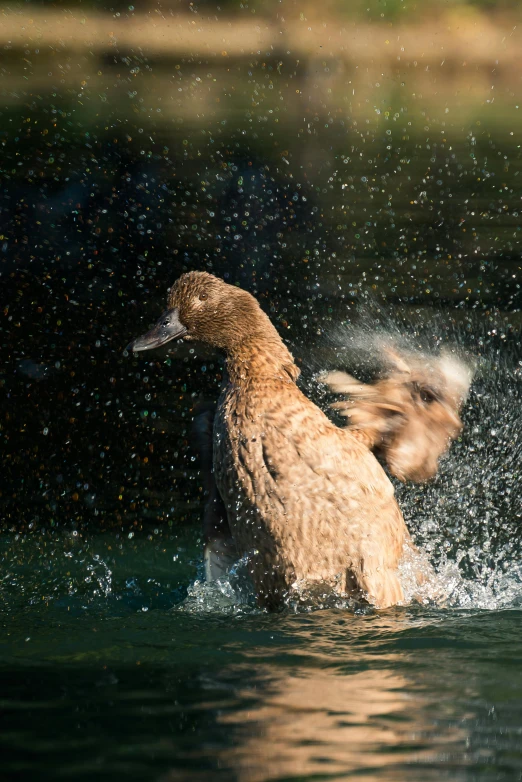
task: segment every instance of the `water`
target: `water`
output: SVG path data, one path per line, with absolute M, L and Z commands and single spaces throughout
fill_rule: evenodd
M 520 24 L 508 24 L 471 52 L 447 35 L 468 25 L 465 14 L 403 35 L 392 14 L 356 55 L 327 48 L 316 11 L 302 7 L 312 39 L 289 14 L 284 38 L 248 55 L 243 32 L 226 31 L 230 51 L 208 44 L 192 3 L 185 49 L 166 47 L 160 12 L 161 48 L 140 25 L 139 49 L 133 43 L 134 6 L 67 11 L 55 5 L 28 9 L 37 37 L 6 27 L 2 46 L 0 279 L 3 291 L 0 372 L 2 457 L 0 555 L 0 775 L 7 780 L 146 780 L 168 782 L 357 779 L 423 782 L 443 779 L 487 782 L 522 779 L 521 569 L 522 405 L 519 85 L 515 66 Z M 476 364 L 476 375 L 463 414 L 465 428 L 431 484 L 395 487 L 414 539 L 428 552 L 445 598 L 443 605 L 413 604 L 381 613 L 338 601 L 304 598 L 272 616 L 258 610 L 240 567 L 222 584 L 204 584 L 200 534 L 202 486 L 190 428 L 194 407 L 217 396 L 223 370 L 218 356 L 188 346 L 143 357 L 125 356 L 122 349 L 162 312 L 167 286 L 186 269 L 208 269 L 255 292 L 303 367 L 303 388 L 325 408 L 329 400 L 313 380 L 319 370 L 344 367 L 366 379 L 375 363 L 375 336 L 385 334 L 424 351 L 451 344 Z M 222 12 L 208 4 L 222 26 L 236 11 L 246 25 L 253 8 Z M 92 42 L 68 49 L 69 31 Z M 267 25 L 256 7 L 265 41 L 280 22 Z M 471 10 L 474 36 L 485 20 Z
M 126 777 L 138 780 L 216 779 L 261 780 L 364 778 L 394 780 L 514 780 L 522 773 L 521 733 L 520 611 L 434 610 L 416 607 L 354 615 L 342 609 L 279 615 L 258 614 L 220 615 L 215 604 L 202 613 L 131 610 L 121 594 L 120 611 L 98 605 L 75 615 L 43 604 L 15 611 L 4 624 L 6 634 L 0 648 L 2 663 L 2 771 L 5 779 L 35 778 L 102 779 Z M 155 571 L 146 554 L 140 570 Z

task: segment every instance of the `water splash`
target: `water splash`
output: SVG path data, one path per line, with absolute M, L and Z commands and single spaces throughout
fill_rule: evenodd
M 477 371 L 468 399 L 462 411 L 464 431 L 441 462 L 438 476 L 428 484 L 404 484 L 394 481 L 398 500 L 415 541 L 426 552 L 435 568 L 435 578 L 417 598 L 422 602 L 429 599 L 429 594 L 443 594 L 442 604 L 448 607 L 494 609 L 521 605 L 522 598 L 522 538 L 520 534 L 522 515 L 522 426 L 519 412 L 522 404 L 522 349 L 517 314 L 479 316 L 475 313 L 427 313 L 396 310 L 393 317 L 370 301 L 363 312 L 356 313 L 352 322 L 336 327 L 324 340 L 308 365 L 307 387 L 326 411 L 328 398 L 323 389 L 313 389 L 313 374 L 326 367 L 346 369 L 363 380 L 373 379 L 386 362 L 383 351 L 391 345 L 402 351 L 423 356 L 438 356 L 443 348 L 476 367 Z M 411 599 L 414 594 L 407 572 L 403 572 L 406 593 Z
M 253 585 L 248 574 L 248 557 L 245 556 L 235 563 L 227 574 L 222 578 L 211 581 L 201 581 L 197 579 L 188 589 L 187 597 L 173 610 L 180 612 L 194 614 L 220 613 L 226 615 L 239 615 L 252 613 L 258 611 Z
M 112 572 L 107 563 L 103 560 L 99 554 L 94 554 L 91 562 L 86 563 L 87 575 L 84 579 L 84 582 L 92 587 L 92 595 L 95 597 L 108 597 L 112 591 Z

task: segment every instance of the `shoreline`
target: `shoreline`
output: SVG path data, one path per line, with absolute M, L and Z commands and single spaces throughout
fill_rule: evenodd
M 502 70 L 522 64 L 522 28 L 512 22 L 494 23 L 486 16 L 477 14 L 470 18 L 456 13 L 424 23 L 410 25 L 341 23 L 335 19 L 324 22 L 291 20 L 287 22 L 266 18 L 248 21 L 238 18 L 217 19 L 193 14 L 133 13 L 124 17 L 81 10 L 43 10 L 36 7 L 20 14 L 6 9 L 0 12 L 0 42 L 5 54 L 23 49 L 47 48 L 60 52 L 87 52 L 95 56 L 119 53 L 160 56 L 164 58 L 200 57 L 221 59 L 252 56 L 338 59 L 371 67 L 425 69 L 435 69 L 449 77 L 454 70 L 491 67 L 497 77 Z

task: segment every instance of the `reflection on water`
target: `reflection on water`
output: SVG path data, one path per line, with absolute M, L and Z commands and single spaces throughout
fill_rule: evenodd
M 414 607 L 381 613 L 343 610 L 269 616 L 253 609 L 237 580 L 217 588 L 201 584 L 201 554 L 197 528 L 157 524 L 146 532 L 122 527 L 104 534 L 80 527 L 66 530 L 35 525 L 2 536 L 0 675 L 3 707 L 10 727 L 0 738 L 0 771 L 19 778 L 88 777 L 197 782 L 204 780 L 250 782 L 363 776 L 377 780 L 512 780 L 521 769 L 520 740 L 522 729 L 520 662 L 520 536 L 518 532 L 520 485 L 520 347 L 512 331 L 469 316 L 420 320 L 418 312 L 407 330 L 414 342 L 436 344 L 447 338 L 475 351 L 482 363 L 464 414 L 465 432 L 442 465 L 438 479 L 425 487 L 399 487 L 401 505 L 418 540 L 427 548 L 445 585 L 453 588 L 445 608 Z M 329 343 L 318 350 L 317 361 L 344 360 L 350 352 Z M 376 319 L 367 332 L 362 318 L 359 325 L 363 345 L 376 333 Z M 32 383 L 39 369 L 23 364 L 24 382 Z M 139 486 L 141 466 L 131 467 L 132 480 Z M 350 349 L 349 327 L 337 330 Z M 385 317 L 381 326 L 390 333 L 392 325 Z
M 493 705 L 476 689 L 481 666 L 471 660 L 479 644 L 487 655 L 487 644 L 474 639 L 474 621 L 463 620 L 452 629 L 449 621 L 443 631 L 435 614 L 428 618 L 397 612 L 391 616 L 346 621 L 341 615 L 316 616 L 303 626 L 288 622 L 285 628 L 294 641 L 287 648 L 276 639 L 273 650 L 268 643 L 264 663 L 257 648 L 251 655 L 256 658 L 255 674 L 252 666 L 244 666 L 233 674 L 242 680 L 235 692 L 242 698 L 242 708 L 222 715 L 218 721 L 233 731 L 234 746 L 221 755 L 240 780 L 255 782 L 263 779 L 338 778 L 360 774 L 369 779 L 436 779 L 452 768 L 456 778 L 463 778 L 466 767 L 480 769 L 514 743 L 515 737 L 497 745 Z M 512 717 L 508 706 L 499 722 Z M 515 617 L 510 624 L 516 638 Z
M 12 622 L 9 648 L 18 650 L 15 658 L 6 657 L 7 644 L 0 645 L 3 713 L 8 716 L 8 730 L 2 733 L 0 766 L 9 779 L 17 772 L 25 779 L 86 776 L 103 779 L 121 775 L 138 780 L 233 780 L 334 779 L 362 775 L 371 779 L 402 780 L 514 780 L 520 769 L 521 699 L 522 693 L 519 668 L 520 612 L 476 613 L 397 609 L 381 615 L 354 616 L 340 610 L 293 616 L 206 617 L 202 619 L 158 611 L 103 619 L 95 612 L 83 617 L 49 616 L 41 608 Z
M 422 713 L 427 699 L 411 692 L 413 682 L 405 677 L 394 674 L 389 668 L 345 673 L 335 670 L 300 667 L 285 672 L 261 667 L 256 676 L 257 683 L 265 677 L 264 696 L 261 702 L 253 695 L 253 704 L 240 712 L 224 716 L 220 721 L 236 730 L 237 746 L 224 754 L 224 760 L 237 771 L 239 779 L 247 782 L 322 774 L 326 772 L 331 776 L 365 771 L 365 778 L 372 780 L 381 778 L 381 770 L 384 765 L 390 774 L 394 767 L 407 763 L 414 753 L 417 763 L 427 754 L 426 743 L 434 728 Z M 464 740 L 463 729 L 437 731 L 436 743 L 438 752 L 450 752 L 452 744 Z M 386 661 L 391 667 L 399 660 L 393 656 Z M 248 698 L 248 690 L 243 690 L 243 697 Z M 376 767 L 378 771 L 373 773 L 369 770 Z

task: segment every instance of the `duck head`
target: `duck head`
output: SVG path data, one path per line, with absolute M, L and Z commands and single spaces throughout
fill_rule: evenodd
M 252 295 L 205 272 L 190 272 L 181 276 L 169 291 L 168 307 L 151 330 L 131 343 L 127 349 L 137 352 L 153 349 L 180 338 L 186 341 L 199 341 L 210 345 L 227 353 L 233 352 L 238 346 L 257 337 L 265 340 L 271 336 L 279 340 L 277 332 Z

